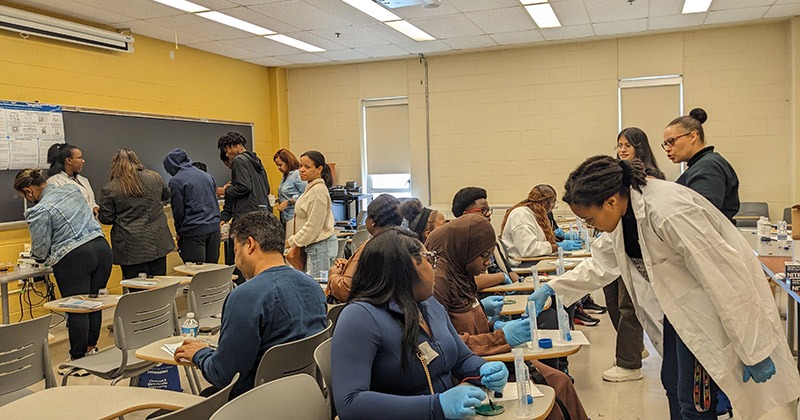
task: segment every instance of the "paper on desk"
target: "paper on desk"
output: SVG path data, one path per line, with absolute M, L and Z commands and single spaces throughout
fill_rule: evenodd
M 172 356 L 174 356 L 174 354 L 178 347 L 179 347 L 184 343 L 180 342 L 179 343 L 169 344 L 163 344 L 161 348 L 166 352 Z
M 517 401 L 517 386 L 516 382 L 507 382 L 503 390 L 503 397 L 492 397 L 492 401 L 496 402 L 513 401 Z M 543 397 L 544 395 L 536 386 L 532 384 L 531 389 L 531 394 L 534 398 Z M 484 403 L 488 403 L 488 397 L 482 402 Z
M 155 281 L 139 280 L 132 279 L 128 279 L 126 280 L 122 280 L 119 285 L 126 286 L 136 286 L 145 287 L 154 286 L 158 284 L 159 283 Z
M 69 298 L 64 301 L 58 304 L 59 307 L 81 309 L 94 309 L 98 308 L 103 305 L 103 302 L 98 300 L 87 300 L 75 298 Z

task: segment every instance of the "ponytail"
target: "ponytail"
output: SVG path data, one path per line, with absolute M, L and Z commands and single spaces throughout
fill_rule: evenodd
M 599 206 L 610 197 L 617 193 L 627 197 L 630 193 L 630 188 L 641 192 L 641 188 L 647 184 L 645 166 L 641 160 L 635 159 L 629 162 L 615 159 L 609 156 L 596 156 L 588 159 L 570 174 L 565 186 L 564 201 L 572 205 Z
M 27 168 L 18 172 L 14 179 L 13 188 L 17 191 L 21 191 L 25 188 L 32 186 L 41 186 L 46 183 L 46 178 L 41 169 L 37 168 Z
M 324 155 L 320 152 L 315 150 L 311 150 L 303 153 L 300 157 L 306 157 L 312 161 L 317 168 L 322 167 L 321 176 L 327 187 L 329 188 L 333 186 L 333 181 L 332 172 L 329 165 L 326 163 Z

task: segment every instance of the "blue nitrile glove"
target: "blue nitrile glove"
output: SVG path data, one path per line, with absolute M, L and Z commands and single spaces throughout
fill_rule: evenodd
M 534 301 L 536 308 L 536 313 L 537 315 L 541 313 L 548 299 L 555 294 L 554 290 L 547 284 L 543 284 L 528 297 L 528 301 Z
M 481 303 L 487 316 L 491 317 L 499 315 L 502 310 L 504 303 L 504 296 L 489 296 L 481 300 Z
M 504 277 L 504 279 L 502 283 L 500 284 L 512 284 L 513 282 L 510 277 L 508 273 L 503 273 Z
M 776 368 L 770 356 L 753 366 L 744 366 L 743 382 L 746 382 L 752 378 L 757 383 L 762 383 L 767 381 L 774 375 L 776 374 Z
M 580 233 L 576 231 L 571 231 L 566 233 L 564 238 L 568 240 L 580 240 Z
M 559 228 L 558 228 L 554 230 L 554 236 L 556 236 L 556 238 L 566 238 L 566 235 L 563 229 Z M 567 239 L 569 239 L 568 237 Z
M 504 363 L 502 362 L 488 362 L 483 364 L 480 369 L 481 383 L 492 391 L 502 392 L 505 385 L 508 379 L 509 373 Z
M 470 415 L 474 415 L 475 411 L 473 407 L 480 405 L 483 400 L 486 396 L 483 390 L 477 387 L 469 385 L 456 386 L 440 394 L 439 399 L 441 405 L 446 419 L 460 419 Z
M 525 343 L 531 340 L 530 323 L 529 319 L 519 319 L 504 323 L 501 328 L 504 333 L 507 342 L 510 346 L 515 347 Z
M 564 239 L 566 240 L 557 243 L 557 245 L 565 251 L 571 251 L 583 249 L 583 245 L 582 241 L 578 240 Z

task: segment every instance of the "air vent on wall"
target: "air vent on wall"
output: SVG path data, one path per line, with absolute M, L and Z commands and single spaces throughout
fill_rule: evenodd
M 0 29 L 11 31 L 23 35 L 37 36 L 106 49 L 125 52 L 132 52 L 133 37 L 72 22 L 4 6 L 0 6 Z

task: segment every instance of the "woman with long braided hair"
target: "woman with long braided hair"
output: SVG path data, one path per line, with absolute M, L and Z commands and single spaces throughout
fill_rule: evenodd
M 671 419 L 716 419 L 717 393 L 721 388 L 730 399 L 739 418 L 795 419 L 800 392 L 800 377 L 785 339 L 775 303 L 758 261 L 747 241 L 715 206 L 695 191 L 674 183 L 647 178 L 642 161 L 620 161 L 608 156 L 596 156 L 587 160 L 571 173 L 566 183 L 564 199 L 576 215 L 604 234 L 592 244 L 592 258 L 585 260 L 574 269 L 542 286 L 528 298 L 541 308 L 551 295 L 559 294 L 567 304 L 621 276 L 636 305 L 636 313 L 656 348 L 664 358 L 661 377 L 669 402 Z

